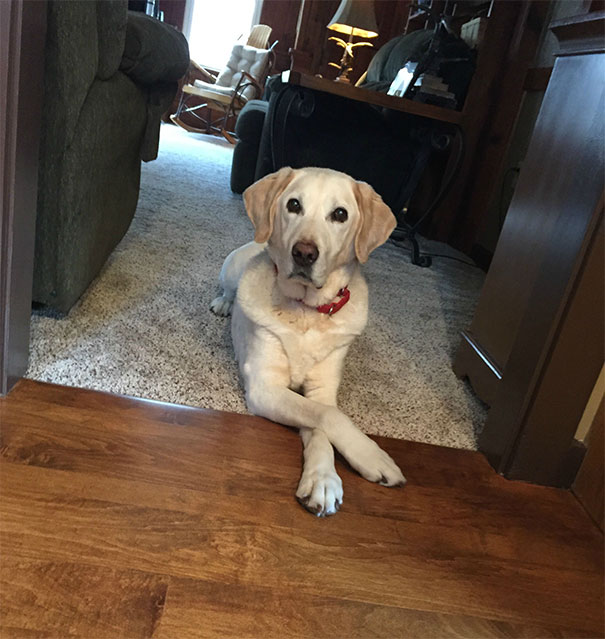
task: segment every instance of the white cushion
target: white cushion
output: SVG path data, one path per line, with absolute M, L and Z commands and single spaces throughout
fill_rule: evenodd
M 239 81 L 244 70 L 257 80 L 262 85 L 264 81 L 268 66 L 269 60 L 269 50 L 265 49 L 260 49 L 246 45 L 240 44 L 236 44 L 232 50 L 231 55 L 226 67 L 221 72 L 217 78 L 216 85 L 224 87 L 235 87 Z M 243 95 L 249 99 L 255 92 L 254 87 L 249 87 L 244 90 Z
M 216 82 L 215 84 L 202 81 L 203 80 L 196 79 L 194 82 L 194 86 L 200 89 L 208 90 L 212 92 L 219 93 L 223 95 L 232 95 L 234 91 L 234 87 L 228 86 L 219 86 Z

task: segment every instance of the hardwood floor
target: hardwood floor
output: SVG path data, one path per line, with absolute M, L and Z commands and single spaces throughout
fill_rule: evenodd
M 294 499 L 301 463 L 301 446 L 296 432 L 259 418 L 185 408 L 23 380 L 0 404 L 0 579 L 0 636 L 109 638 L 266 637 L 394 637 L 426 639 L 448 637 L 603 637 L 603 536 L 570 492 L 508 481 L 495 474 L 479 453 L 377 438 L 402 467 L 409 481 L 404 489 L 387 489 L 362 480 L 342 462 L 338 462 L 345 489 L 344 505 L 337 516 L 318 520 L 302 509 Z

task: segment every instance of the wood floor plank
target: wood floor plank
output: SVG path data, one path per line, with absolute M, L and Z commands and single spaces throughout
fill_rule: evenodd
M 35 560 L 73 561 L 100 566 L 118 565 L 133 570 L 251 585 L 269 585 L 274 588 L 293 587 L 306 592 L 378 604 L 479 615 L 514 621 L 536 620 L 542 623 L 569 624 L 588 630 L 600 627 L 599 602 L 600 573 L 596 564 L 591 569 L 590 557 L 584 559 L 583 570 L 549 565 L 550 554 L 531 562 L 515 560 L 514 554 L 499 558 L 495 540 L 491 551 L 468 542 L 468 531 L 407 525 L 400 529 L 401 522 L 377 521 L 375 517 L 337 517 L 324 521 L 314 519 L 292 503 L 290 525 L 276 526 L 267 509 L 255 518 L 250 508 L 240 510 L 242 504 L 226 498 L 198 509 L 168 510 L 158 503 L 148 505 L 139 496 L 134 504 L 120 503 L 110 487 L 94 490 L 72 474 L 4 463 L 1 470 L 2 495 L 0 528 L 4 550 Z M 587 604 L 593 615 L 577 614 L 580 600 Z M 563 597 L 559 589 L 564 582 L 573 594 Z M 364 518 L 374 525 L 363 535 Z
M 136 468 L 137 475 L 146 470 L 161 483 L 170 482 L 196 489 L 201 469 L 217 467 L 217 460 L 224 460 L 226 450 L 231 464 L 239 464 L 246 480 L 227 484 L 226 490 L 274 491 L 290 500 L 290 482 L 297 482 L 301 463 L 301 450 L 297 435 L 293 431 L 259 419 L 245 416 L 210 413 L 212 420 L 205 421 L 207 413 L 184 409 L 185 418 L 167 419 L 165 406 L 121 398 L 117 398 L 128 406 L 126 417 L 111 421 L 101 404 L 95 393 L 72 389 L 83 400 L 77 410 L 78 426 L 66 429 L 66 415 L 75 418 L 68 402 L 46 404 L 41 398 L 53 386 L 35 383 L 34 414 L 22 411 L 18 400 L 5 409 L 2 436 L 5 457 L 32 464 L 92 472 L 123 472 L 125 477 Z M 505 510 L 507 518 L 521 519 L 523 526 L 537 520 L 534 510 L 543 506 L 555 518 L 568 518 L 552 524 L 567 525 L 572 495 L 549 489 L 509 482 L 493 473 L 482 456 L 473 452 L 442 448 L 409 442 L 376 438 L 403 466 L 411 484 L 428 489 L 460 490 L 459 499 L 466 499 L 473 517 L 477 510 L 494 512 L 497 517 Z M 348 491 L 347 505 L 366 513 L 376 511 L 381 515 L 388 506 L 391 517 L 409 518 L 409 498 L 399 492 L 398 499 L 378 486 L 374 492 L 355 474 L 346 472 L 346 464 L 341 464 L 348 480 L 366 486 L 366 490 Z M 170 424 L 177 420 L 183 427 L 170 430 L 171 446 L 166 446 L 165 422 L 156 422 L 152 417 L 157 413 Z M 19 423 L 28 418 L 29 429 L 25 440 Z M 531 505 L 536 489 L 542 490 L 539 502 Z M 481 499 L 488 488 L 491 501 Z M 180 455 L 180 463 L 175 463 L 174 450 Z M 258 486 L 255 477 L 259 474 L 263 474 Z M 197 432 L 200 427 L 205 431 L 202 438 Z M 81 446 L 81 438 L 86 438 L 87 446 Z M 433 513 L 424 509 L 425 516 L 432 517 Z M 282 484 L 289 479 L 286 493 Z M 499 499 L 491 499 L 495 490 Z M 108 396 L 100 393 L 105 403 Z M 174 413 L 181 415 L 180 406 Z M 259 444 L 264 452 L 259 456 Z M 206 481 L 211 473 L 204 473 Z
M 478 636 L 530 636 L 535 628 L 545 636 L 597 636 L 603 635 L 603 537 L 574 498 L 564 491 L 510 482 L 494 474 L 480 454 L 384 439 L 380 443 L 403 464 L 410 483 L 403 490 L 389 490 L 365 481 L 338 462 L 345 486 L 345 502 L 339 515 L 322 521 L 311 517 L 292 498 L 300 474 L 301 448 L 297 433 L 257 418 L 182 408 L 23 381 L 12 394 L 0 402 L 0 532 L 3 552 L 15 560 L 35 565 L 78 565 L 89 571 L 122 571 L 171 584 L 175 609 L 184 609 L 189 598 L 198 597 L 222 629 L 220 596 L 243 599 L 241 619 L 270 607 L 277 627 L 299 597 L 302 611 L 320 620 L 323 610 L 337 620 L 354 619 L 380 637 L 399 619 L 397 628 L 443 628 L 443 636 L 464 636 L 464 628 Z M 159 629 L 181 624 L 167 603 Z M 281 609 L 272 603 L 280 597 L 289 602 Z M 10 571 L 2 573 L 7 584 L 13 579 Z M 308 623 L 309 634 L 320 626 Z M 188 636 L 185 627 L 174 636 Z M 193 612 L 189 629 L 197 625 Z
M 0 576 L 0 626 L 2 639 L 30 637 L 73 637 L 114 639 L 118 637 L 145 638 L 152 637 L 162 615 L 168 584 L 167 579 L 145 573 L 105 567 L 84 565 L 69 562 L 29 561 L 11 558 L 3 555 Z
M 5 464 L 0 467 L 0 476 L 7 486 L 18 486 L 16 497 L 8 490 L 3 494 L 9 507 L 12 498 L 17 505 L 26 499 L 30 503 L 39 498 L 38 486 L 45 485 L 44 502 L 63 503 L 105 502 L 132 508 L 166 511 L 203 517 L 212 513 L 217 520 L 221 518 L 237 523 L 290 529 L 295 528 L 302 535 L 313 537 L 321 529 L 326 543 L 336 543 L 339 538 L 366 545 L 379 539 L 383 544 L 400 544 L 402 540 L 414 549 L 415 556 L 429 560 L 455 558 L 489 557 L 504 561 L 523 561 L 529 565 L 554 567 L 572 570 L 598 573 L 601 554 L 598 550 L 599 534 L 589 529 L 578 541 L 585 539 L 590 543 L 578 543 L 575 538 L 567 553 L 557 554 L 565 537 L 563 530 L 554 534 L 547 530 L 539 535 L 533 535 L 523 528 L 510 527 L 505 531 L 477 530 L 467 525 L 466 519 L 460 525 L 457 520 L 440 522 L 417 520 L 410 516 L 407 521 L 393 520 L 387 515 L 380 518 L 342 511 L 337 518 L 319 522 L 297 506 L 291 494 L 287 506 L 260 493 L 256 498 L 222 493 L 218 510 L 216 493 L 207 491 L 205 486 L 197 490 L 150 484 L 142 480 L 124 482 L 118 479 L 18 464 Z M 411 487 L 407 494 L 414 494 L 415 488 Z
M 3 459 L 50 468 L 64 469 L 125 479 L 142 480 L 220 495 L 227 494 L 257 500 L 284 501 L 291 507 L 300 471 L 300 442 L 293 431 L 270 425 L 260 432 L 256 428 L 258 420 L 228 425 L 204 422 L 205 426 L 172 428 L 173 424 L 158 423 L 138 417 L 130 410 L 128 419 L 108 420 L 105 412 L 94 411 L 88 406 L 77 410 L 77 423 L 73 423 L 73 409 L 62 407 L 58 414 L 56 405 L 38 406 L 39 388 L 36 384 L 36 415 L 26 417 L 17 409 L 5 410 L 0 439 Z M 500 534 L 505 521 L 509 546 L 521 558 L 532 554 L 538 557 L 550 540 L 555 545 L 565 543 L 578 549 L 594 547 L 594 532 L 582 525 L 573 496 L 565 492 L 507 481 L 491 472 L 484 462 L 476 464 L 477 455 L 465 451 L 454 451 L 456 458 L 471 459 L 469 464 L 458 465 L 442 460 L 453 451 L 406 442 L 408 487 L 394 492 L 366 482 L 343 465 L 339 465 L 345 484 L 345 502 L 341 515 L 353 512 L 434 526 L 465 527 L 468 532 L 460 538 L 482 538 L 475 542 L 479 550 Z M 439 455 L 432 466 L 424 457 L 432 448 Z M 387 442 L 388 451 L 402 445 L 398 442 Z M 457 474 L 465 477 L 465 484 L 455 482 Z M 569 562 L 577 562 L 577 551 L 570 555 Z M 26 418 L 29 423 L 26 431 L 20 425 Z M 468 474 L 474 466 L 475 482 Z M 551 523 L 544 531 L 543 518 Z M 516 531 L 523 533 L 512 543 Z M 552 553 L 542 552 L 549 560 Z M 149 410 L 143 403 L 143 413 Z
M 79 421 L 72 425 L 61 412 L 58 417 L 55 408 L 45 416 L 24 414 L 16 410 L 5 411 L 0 441 L 3 457 L 8 460 L 51 468 L 72 470 L 130 479 L 144 478 L 153 482 L 187 488 L 253 497 L 263 497 L 291 502 L 300 473 L 300 442 L 293 432 L 275 426 L 264 431 L 262 440 L 255 426 L 228 426 L 206 425 L 201 436 L 198 428 L 171 428 L 165 425 L 150 427 L 147 422 L 133 417 L 112 428 L 104 422 L 103 414 L 92 417 L 87 409 L 78 410 Z M 339 464 L 345 483 L 345 510 L 381 516 L 387 511 L 390 518 L 423 520 L 427 523 L 454 522 L 463 525 L 482 517 L 482 525 L 497 532 L 501 525 L 499 519 L 505 516 L 508 526 L 541 527 L 542 515 L 548 516 L 553 527 L 583 535 L 574 510 L 575 502 L 569 493 L 509 482 L 500 477 L 487 481 L 482 476 L 492 477 L 493 473 L 483 466 L 475 482 L 456 483 L 453 470 L 435 460 L 432 477 L 428 477 L 427 466 L 417 451 L 424 452 L 425 446 L 408 444 L 407 452 L 395 458 L 407 460 L 406 471 L 410 484 L 402 491 L 389 491 L 379 486 L 370 485 L 347 468 L 346 464 Z M 436 508 L 425 509 L 425 499 L 430 494 Z M 24 419 L 28 422 L 27 432 L 20 425 Z M 392 454 L 394 446 L 385 446 Z M 537 490 L 541 500 L 534 500 Z
M 224 639 L 291 639 L 295 638 L 322 639 L 346 638 L 355 639 L 392 639 L 398 636 L 407 639 L 438 639 L 442 637 L 465 639 L 507 638 L 518 639 L 590 637 L 590 633 L 581 633 L 577 629 L 549 628 L 529 623 L 524 625 L 463 615 L 453 615 L 406 609 L 332 598 L 327 596 L 314 596 L 295 590 L 276 590 L 264 587 L 247 587 L 196 580 L 172 579 L 170 585 L 165 613 L 155 635 L 155 639 L 202 639 L 220 637 Z

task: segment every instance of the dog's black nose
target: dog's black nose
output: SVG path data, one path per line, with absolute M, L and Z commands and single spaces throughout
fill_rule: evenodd
M 307 267 L 312 265 L 317 259 L 319 255 L 319 251 L 315 243 L 308 241 L 300 241 L 295 243 L 292 249 L 292 256 L 296 264 L 302 267 Z

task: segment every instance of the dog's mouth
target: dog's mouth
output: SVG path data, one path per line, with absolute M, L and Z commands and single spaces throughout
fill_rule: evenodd
M 292 279 L 300 282 L 305 285 L 312 285 L 315 289 L 320 289 L 324 286 L 316 283 L 308 272 L 303 270 L 293 270 L 288 277 L 288 279 Z

